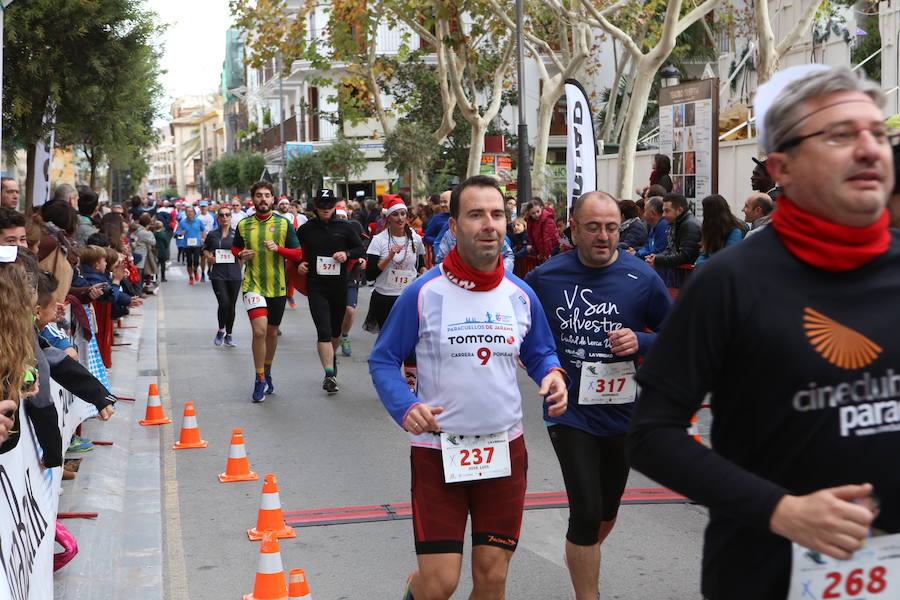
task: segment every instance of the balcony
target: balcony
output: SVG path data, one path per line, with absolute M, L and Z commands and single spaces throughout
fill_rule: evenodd
M 280 133 L 280 126 L 276 125 L 268 128 L 263 131 L 261 137 L 261 144 L 263 151 L 267 151 L 279 147 L 281 142 Z M 287 142 L 297 141 L 297 136 L 296 117 L 292 116 L 284 121 L 284 140 Z

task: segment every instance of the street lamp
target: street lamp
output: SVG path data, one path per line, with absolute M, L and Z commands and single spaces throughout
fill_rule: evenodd
M 523 0 L 516 0 L 516 28 L 517 60 L 518 122 L 518 165 L 517 188 L 517 213 L 520 215 L 525 205 L 531 201 L 531 188 L 530 163 L 527 122 L 525 112 L 525 100 L 524 87 L 525 83 L 524 70 L 523 24 L 524 18 Z
M 681 73 L 677 68 L 670 64 L 659 71 L 659 75 L 661 79 L 661 83 L 662 87 L 670 87 L 678 85 L 680 82 Z

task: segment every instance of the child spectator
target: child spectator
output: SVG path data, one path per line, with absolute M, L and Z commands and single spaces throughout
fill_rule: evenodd
M 54 347 L 64 352 L 73 359 L 78 360 L 78 354 L 67 334 L 58 327 L 57 323 L 61 318 L 63 304 L 57 302 L 53 296 L 58 286 L 58 282 L 52 274 L 44 272 L 39 274 L 37 281 L 37 300 L 34 311 L 36 325 L 41 337 Z
M 124 275 L 122 267 L 125 263 L 114 250 L 93 246 L 86 246 L 81 255 L 84 278 L 92 285 L 99 283 L 107 283 L 110 287 L 104 287 L 104 293 L 98 300 L 105 302 L 109 302 L 121 308 L 139 306 L 143 303 L 140 298 L 130 296 L 121 289 L 120 285 Z M 107 259 L 112 257 L 113 252 L 117 260 L 111 263 Z M 107 274 L 108 266 L 112 275 Z
M 512 233 L 510 237 L 510 244 L 516 259 L 524 258 L 532 248 L 529 245 L 526 231 L 527 225 L 525 219 L 520 217 L 513 220 L 512 225 Z

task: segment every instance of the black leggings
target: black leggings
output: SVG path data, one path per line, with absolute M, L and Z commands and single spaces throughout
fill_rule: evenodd
M 232 333 L 233 325 L 235 318 L 235 305 L 241 288 L 242 280 L 232 280 L 210 279 L 218 304 L 217 316 L 219 329 L 225 329 L 228 334 Z
M 626 483 L 629 470 L 625 455 L 625 434 L 602 437 L 565 425 L 553 425 L 547 428 L 551 441 L 559 461 L 568 497 L 570 512 L 566 539 L 578 546 L 591 546 L 598 542 L 601 522 L 615 520 Z
M 186 264 L 188 268 L 195 267 L 199 266 L 199 262 L 201 247 L 185 247 Z
M 312 319 L 316 328 L 318 342 L 329 342 L 334 338 L 340 337 L 342 323 L 346 309 L 347 291 L 347 286 L 341 283 L 337 285 L 333 284 L 324 286 L 308 285 L 308 301 Z
M 158 258 L 158 262 L 160 274 L 160 282 L 166 280 L 166 263 L 167 259 Z

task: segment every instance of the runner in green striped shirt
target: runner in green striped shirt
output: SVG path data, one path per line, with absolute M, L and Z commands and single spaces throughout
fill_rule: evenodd
M 285 256 L 289 249 L 299 249 L 299 242 L 294 227 L 288 220 L 272 212 L 274 200 L 274 188 L 270 182 L 260 181 L 251 186 L 251 194 L 256 211 L 254 215 L 241 220 L 236 227 L 233 250 L 245 265 L 243 290 L 243 300 L 250 319 L 253 336 L 252 346 L 255 371 L 253 402 L 263 402 L 265 394 L 270 394 L 274 392 L 271 374 L 271 368 L 277 346 L 279 326 L 283 316 L 286 300 Z

